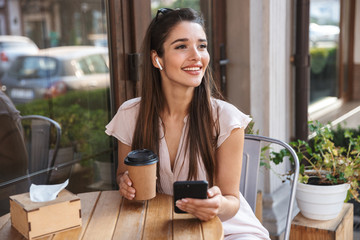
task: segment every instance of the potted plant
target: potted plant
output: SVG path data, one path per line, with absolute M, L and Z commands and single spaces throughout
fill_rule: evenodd
M 344 202 L 353 199 L 360 202 L 359 198 L 360 162 L 360 136 L 355 137 L 351 131 L 347 130 L 344 131 L 344 137 L 348 142 L 347 146 L 342 146 L 334 144 L 334 133 L 328 125 L 325 126 L 317 121 L 313 122 L 309 122 L 309 129 L 312 134 L 309 141 L 296 140 L 290 143 L 296 152 L 301 163 L 296 195 L 298 206 L 304 216 L 312 219 L 321 220 L 328 220 L 336 217 L 341 210 Z M 276 164 L 282 162 L 284 157 L 291 157 L 289 152 L 284 149 L 279 152 L 271 152 L 270 156 L 270 160 Z M 289 171 L 285 177 L 291 173 Z

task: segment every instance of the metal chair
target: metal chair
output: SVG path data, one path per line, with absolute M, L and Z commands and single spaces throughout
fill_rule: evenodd
M 0 113 L 0 190 L 0 216 L 9 212 L 9 196 L 29 191 L 30 183 L 41 184 L 48 184 L 51 176 L 52 169 L 58 152 L 61 134 L 61 127 L 57 122 L 47 117 L 38 115 L 21 116 L 21 124 L 19 124 L 8 114 L 2 114 Z M 53 143 L 50 141 L 51 130 L 52 126 L 54 129 L 55 139 Z
M 9 114 L 0 113 L 0 216 L 8 212 L 9 212 L 9 196 L 22 193 L 28 191 L 30 185 L 27 177 L 28 161 L 28 157 L 23 140 L 23 137 L 21 133 L 21 128 Z M 15 185 L 8 182 L 14 179 L 19 179 Z
M 37 184 L 48 184 L 50 179 L 52 169 L 54 165 L 57 154 L 59 147 L 61 135 L 61 128 L 59 123 L 47 117 L 39 115 L 28 115 L 21 117 L 21 121 L 24 132 L 24 139 L 25 145 L 27 149 L 29 160 L 28 167 L 30 176 L 33 173 L 39 172 L 39 173 L 32 177 L 31 178 L 31 182 Z M 40 172 L 47 169 L 46 174 L 41 174 Z M 56 139 L 52 143 L 51 139 Z M 54 137 L 50 136 L 55 133 Z M 52 127 L 56 130 L 52 131 Z
M 257 182 L 259 169 L 260 165 L 261 149 L 261 143 L 277 144 L 287 149 L 291 154 L 294 160 L 294 175 L 291 184 L 291 188 L 290 199 L 287 213 L 287 217 L 285 229 L 285 240 L 289 239 L 292 218 L 292 214 L 295 198 L 296 185 L 299 173 L 299 161 L 297 155 L 290 145 L 282 141 L 272 138 L 256 135 L 246 134 L 245 137 L 243 159 L 241 178 L 240 187 L 240 191 L 251 207 L 254 212 L 256 207 L 257 187 Z

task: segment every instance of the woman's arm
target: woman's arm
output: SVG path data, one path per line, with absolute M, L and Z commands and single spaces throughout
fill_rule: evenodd
M 131 150 L 131 146 L 129 146 L 125 144 L 120 141 L 118 141 L 118 160 L 117 177 L 117 183 L 119 183 L 118 179 L 123 173 L 127 171 L 127 167 L 124 163 L 124 159 L 126 158 L 128 154 Z
M 219 187 L 222 195 L 225 199 L 222 200 L 222 204 L 219 210 L 218 216 L 223 221 L 232 217 L 236 214 L 238 210 L 240 205 L 239 198 L 239 191 L 241 172 L 243 151 L 244 137 L 244 128 L 238 128 L 233 130 L 231 134 L 218 149 L 216 153 L 217 169 L 215 176 L 215 183 L 214 185 Z
M 132 200 L 135 196 L 135 190 L 132 186 L 132 183 L 127 173 L 127 168 L 124 162 L 124 160 L 127 155 L 131 150 L 131 146 L 129 146 L 119 141 L 118 142 L 118 167 L 116 176 L 116 180 L 119 187 L 119 191 L 122 196 L 130 200 Z
M 232 131 L 230 135 L 217 150 L 216 154 L 217 168 L 215 174 L 215 182 L 213 187 L 208 190 L 208 200 L 190 199 L 184 199 L 177 201 L 177 206 L 181 209 L 188 212 L 205 221 L 209 220 L 217 215 L 222 221 L 229 219 L 236 214 L 240 206 L 239 197 L 239 189 L 241 172 L 244 137 L 244 129 L 237 128 Z

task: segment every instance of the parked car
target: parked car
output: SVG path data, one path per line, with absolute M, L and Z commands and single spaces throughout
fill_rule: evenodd
M 22 55 L 29 54 L 33 54 L 38 53 L 39 49 L 35 43 L 30 39 L 27 37 L 21 36 L 4 35 L 0 36 L 0 77 L 8 70 L 11 63 L 15 60 L 17 56 Z
M 319 25 L 315 23 L 310 23 L 309 30 L 309 34 L 310 46 L 316 46 L 320 43 L 337 43 L 339 40 L 340 27 L 333 25 Z
M 19 56 L 13 63 L 10 68 L 1 81 L 2 88 L 13 101 L 15 103 L 25 103 L 37 99 L 54 97 L 65 93 L 71 90 L 87 90 L 99 88 L 104 88 L 108 87 L 110 82 L 109 71 L 108 49 L 104 47 L 86 46 L 67 46 L 63 47 L 58 47 L 39 50 L 38 54 L 22 56 Z

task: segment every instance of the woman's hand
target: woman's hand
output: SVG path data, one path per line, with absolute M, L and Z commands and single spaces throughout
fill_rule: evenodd
M 181 199 L 176 202 L 176 206 L 180 209 L 189 213 L 193 215 L 201 220 L 206 221 L 210 220 L 216 216 L 217 216 L 219 212 L 222 205 L 223 197 L 220 190 L 217 186 L 215 186 L 207 190 L 208 199 L 199 199 L 187 198 Z
M 122 196 L 129 200 L 133 200 L 135 196 L 135 188 L 132 187 L 132 182 L 128 175 L 128 173 L 127 171 L 120 175 L 118 177 L 118 181 L 119 191 L 121 195 Z

